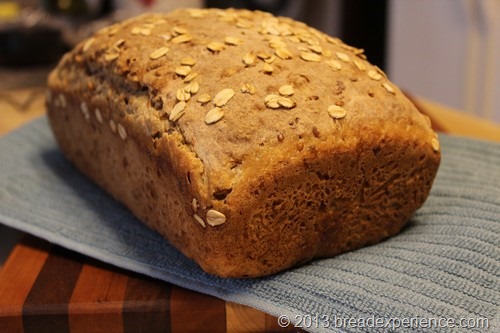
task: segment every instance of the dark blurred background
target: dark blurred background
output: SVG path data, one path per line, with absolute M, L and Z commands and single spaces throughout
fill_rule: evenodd
M 147 11 L 167 11 L 180 7 L 212 7 L 223 8 L 232 7 L 268 11 L 276 15 L 293 17 L 331 35 L 339 37 L 349 44 L 364 49 L 370 61 L 382 68 L 385 67 L 385 48 L 387 0 L 318 0 L 314 1 L 296 0 L 192 0 L 185 1 L 165 0 L 35 0 L 10 1 L 0 0 L 0 70 L 14 69 L 18 72 L 28 67 L 52 66 L 62 54 L 81 40 L 100 28 L 119 20 Z

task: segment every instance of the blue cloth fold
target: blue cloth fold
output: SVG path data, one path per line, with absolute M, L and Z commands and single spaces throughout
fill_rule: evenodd
M 0 139 L 0 223 L 26 232 L 113 265 L 164 280 L 183 287 L 256 308 L 276 316 L 286 315 L 292 323 L 300 323 L 305 330 L 315 332 L 466 331 L 459 327 L 452 328 L 442 320 L 433 324 L 446 327 L 435 327 L 430 320 L 443 318 L 458 326 L 477 318 L 485 318 L 478 326 L 467 331 L 498 332 L 500 293 L 499 279 L 500 184 L 500 144 L 441 134 L 442 164 L 429 198 L 400 234 L 381 243 L 329 259 L 319 260 L 274 276 L 258 279 L 222 279 L 205 273 L 194 263 L 186 258 L 155 233 L 144 226 L 125 209 L 74 169 L 59 151 L 44 116 L 43 117 Z

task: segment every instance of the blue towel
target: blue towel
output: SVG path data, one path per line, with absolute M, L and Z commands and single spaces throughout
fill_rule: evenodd
M 292 322 L 311 332 L 380 332 L 403 331 L 421 332 L 466 331 L 460 326 L 469 326 L 469 331 L 500 332 L 498 324 L 500 296 L 499 280 L 500 182 L 500 145 L 492 143 L 441 134 L 442 163 L 430 197 L 400 234 L 381 243 L 329 259 L 315 261 L 307 265 L 274 276 L 258 279 L 223 279 L 205 273 L 194 263 L 186 258 L 155 233 L 144 226 L 125 209 L 75 170 L 59 151 L 44 116 L 43 117 L 0 139 L 0 222 L 110 264 L 157 278 L 183 287 L 256 308 L 280 318 L 282 323 Z

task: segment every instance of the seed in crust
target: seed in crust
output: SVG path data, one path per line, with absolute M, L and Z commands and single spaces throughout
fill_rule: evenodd
M 437 152 L 440 148 L 440 144 L 437 138 L 432 138 L 431 143 L 433 150 Z
M 112 119 L 111 118 L 109 122 L 109 126 L 110 128 L 112 133 L 116 133 L 116 124 L 114 120 Z
M 279 105 L 288 109 L 294 108 L 297 105 L 291 99 L 283 97 L 280 96 L 277 101 Z
M 382 77 L 382 75 L 375 70 L 369 70 L 367 73 L 369 78 L 373 79 L 371 80 L 379 81 Z
M 105 61 L 110 62 L 117 59 L 119 57 L 119 53 L 118 53 L 115 51 L 108 51 L 110 52 L 106 52 L 104 56 Z
M 242 86 L 241 91 L 241 92 L 246 93 L 251 93 L 249 94 L 254 95 L 256 92 L 256 88 L 253 84 L 247 83 L 246 83 Z
M 262 52 L 258 52 L 260 53 L 257 53 L 257 57 L 262 60 L 265 60 L 271 58 L 272 55 L 267 53 Z
M 90 115 L 87 104 L 84 102 L 83 101 L 80 105 L 82 114 L 84 115 L 85 120 L 87 120 L 87 122 L 90 118 Z
M 178 44 L 185 43 L 191 41 L 193 37 L 189 34 L 181 34 L 183 35 L 179 35 L 173 38 L 171 41 L 174 44 Z
M 225 45 L 223 43 L 217 42 L 212 42 L 207 45 L 207 49 L 208 49 L 213 52 L 217 52 L 221 51 L 225 49 Z
M 82 49 L 83 52 L 87 52 L 88 50 L 94 42 L 96 40 L 93 38 L 91 38 L 87 40 L 84 45 Z
M 196 72 L 190 72 L 184 79 L 183 81 L 187 83 L 192 81 L 192 80 L 198 76 L 198 73 Z
M 95 116 L 98 122 L 102 124 L 103 122 L 102 114 L 101 114 L 100 110 L 96 108 L 95 111 Z
M 151 29 L 147 28 L 141 28 L 140 30 L 140 34 L 143 36 L 150 36 L 151 34 Z
M 195 94 L 199 91 L 199 83 L 195 81 L 194 81 L 190 83 L 184 88 L 185 91 L 194 95 Z
M 125 129 L 122 124 L 118 124 L 117 126 L 117 130 L 120 137 L 124 142 L 127 138 L 127 133 Z
M 307 51 L 302 51 L 300 55 L 301 59 L 302 59 L 309 62 L 320 62 L 322 58 L 321 57 L 321 56 L 315 53 Z
M 395 92 L 393 88 L 389 83 L 385 82 L 382 85 L 389 93 L 394 94 L 395 94 Z
M 236 23 L 236 26 L 239 28 L 245 29 L 249 29 L 253 27 L 253 25 L 250 21 L 242 19 L 238 19 Z
M 62 94 L 62 93 L 58 95 L 58 99 L 60 103 L 60 105 L 62 108 L 66 108 L 67 104 L 66 98 L 64 94 Z
M 359 70 L 364 71 L 366 70 L 366 67 L 364 63 L 357 59 L 356 59 L 353 61 L 355 65 Z
M 224 115 L 224 113 L 220 107 L 215 107 L 208 112 L 205 117 L 205 122 L 207 125 L 215 123 L 222 119 Z
M 126 39 L 120 39 L 114 43 L 114 47 L 117 48 L 121 47 L 123 44 L 124 46 L 125 40 Z
M 179 101 L 187 101 L 189 100 L 191 96 L 189 92 L 188 92 L 183 88 L 181 88 L 177 90 L 176 95 L 176 99 Z
M 185 57 L 181 59 L 181 65 L 188 66 L 194 66 L 196 64 L 196 60 L 191 57 Z
M 266 106 L 273 109 L 276 109 L 280 107 L 278 100 L 280 97 L 279 95 L 271 94 L 269 95 L 267 95 L 264 100 Z
M 193 216 L 196 222 L 198 222 L 204 229 L 206 226 L 205 222 L 199 215 L 195 214 Z
M 331 117 L 335 119 L 340 119 L 344 118 L 347 114 L 347 112 L 343 107 L 333 104 L 328 107 L 328 112 Z
M 221 107 L 227 104 L 230 99 L 234 97 L 235 93 L 233 89 L 231 89 L 227 88 L 220 91 L 214 98 L 213 102 L 215 106 L 220 107 Z
M 184 109 L 185 111 L 186 103 L 183 101 L 181 101 L 177 103 L 172 110 L 169 116 L 169 120 L 172 121 L 177 121 L 184 113 Z
M 255 60 L 255 55 L 252 53 L 246 53 L 243 57 L 243 61 L 246 66 L 250 66 L 250 65 L 254 64 Z
M 293 54 L 287 49 L 283 47 L 275 49 L 275 53 L 280 59 L 285 60 L 293 58 Z
M 339 61 L 333 60 L 327 60 L 326 63 L 328 66 L 336 70 L 340 71 L 342 69 L 342 65 Z
M 264 63 L 263 68 L 264 69 L 262 69 L 264 73 L 268 74 L 272 74 L 274 70 L 272 66 L 267 63 Z
M 169 50 L 169 48 L 167 47 L 162 47 L 152 52 L 149 56 L 149 57 L 151 60 L 155 60 L 160 58 L 167 54 Z
M 344 62 L 348 62 L 350 61 L 350 57 L 346 54 L 342 52 L 336 52 L 336 54 L 337 58 L 343 61 Z
M 322 53 L 323 50 L 321 46 L 317 45 L 309 45 L 309 49 L 315 53 L 319 54 L 323 54 Z
M 177 75 L 185 77 L 186 76 L 191 73 L 191 67 L 189 66 L 180 66 L 175 68 L 175 72 Z
M 294 94 L 294 90 L 292 86 L 290 85 L 284 85 L 280 87 L 279 90 L 280 95 L 285 96 L 290 96 Z
M 209 94 L 205 93 L 201 95 L 200 95 L 197 100 L 197 102 L 201 103 L 202 104 L 208 103 L 211 99 L 211 96 Z
M 175 26 L 172 29 L 172 33 L 173 31 L 174 35 L 183 35 L 188 33 L 189 31 L 185 28 L 179 26 Z
M 224 43 L 228 45 L 235 46 L 242 44 L 243 42 L 242 40 L 236 37 L 232 37 L 228 36 L 229 37 L 225 37 L 224 42 Z
M 208 211 L 206 216 L 207 222 L 210 226 L 217 226 L 225 223 L 226 221 L 226 216 L 217 210 L 212 209 Z

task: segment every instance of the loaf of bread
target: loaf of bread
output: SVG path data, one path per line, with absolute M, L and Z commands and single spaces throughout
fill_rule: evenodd
M 257 277 L 275 273 L 317 258 L 329 257 L 378 242 L 397 233 L 427 198 L 440 162 L 439 143 L 427 117 L 421 114 L 380 69 L 368 62 L 362 51 L 298 22 L 264 13 L 242 10 L 184 9 L 166 14 L 147 14 L 104 28 L 66 54 L 49 77 L 47 103 L 50 123 L 61 150 L 78 169 L 126 206 L 142 221 L 208 272 L 224 277 Z

